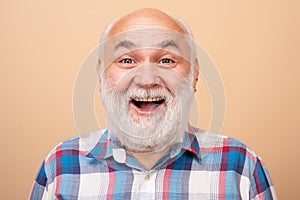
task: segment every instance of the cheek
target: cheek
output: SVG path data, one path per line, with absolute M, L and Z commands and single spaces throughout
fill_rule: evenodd
M 104 75 L 107 79 L 112 85 L 117 86 L 120 81 L 125 74 L 126 73 L 125 71 L 114 66 L 110 66 L 105 70 Z
M 114 87 L 115 90 L 122 93 L 123 92 L 125 92 L 128 88 L 130 84 L 132 81 L 132 75 L 131 77 L 130 72 L 128 69 L 124 69 L 114 66 L 109 66 L 106 70 L 104 74 L 106 78 L 106 81 L 109 81 L 109 84 Z
M 190 62 L 186 61 L 188 60 L 182 59 L 180 61 L 174 69 L 176 72 L 177 70 L 177 73 L 181 74 L 183 77 L 188 78 L 190 74 L 191 70 L 191 66 Z

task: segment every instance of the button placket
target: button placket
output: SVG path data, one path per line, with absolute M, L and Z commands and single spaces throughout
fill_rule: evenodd
M 141 182 L 140 193 L 140 199 L 155 199 L 156 187 L 156 180 L 157 172 L 155 171 L 147 171 L 143 176 L 143 181 Z

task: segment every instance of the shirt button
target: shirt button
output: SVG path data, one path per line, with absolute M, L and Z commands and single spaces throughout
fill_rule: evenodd
M 150 179 L 150 175 L 148 173 L 144 178 L 145 180 L 149 180 Z

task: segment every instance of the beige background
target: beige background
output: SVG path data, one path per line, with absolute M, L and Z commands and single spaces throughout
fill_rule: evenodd
M 1 118 L 1 184 L 1 199 L 27 199 L 35 175 L 43 159 L 54 146 L 61 141 L 77 135 L 72 114 L 72 96 L 73 84 L 81 64 L 89 53 L 96 45 L 101 32 L 108 21 L 137 8 L 148 7 L 155 7 L 185 19 L 193 29 L 196 41 L 204 47 L 214 61 L 222 75 L 227 94 L 227 115 L 223 133 L 243 140 L 263 158 L 272 176 L 279 199 L 295 199 L 300 196 L 298 184 L 300 164 L 299 159 L 299 141 L 300 137 L 299 118 L 299 74 L 300 16 L 299 9 L 300 4 L 296 1 L 259 1 L 240 1 L 236 0 L 220 1 L 212 0 L 208 1 L 146 0 L 110 1 L 91 0 L 87 1 L 69 0 L 60 1 L 13 0 L 0 2 L 0 78 L 1 95 L 0 100 Z M 198 97 L 205 99 L 205 86 L 198 84 Z M 204 114 L 209 114 L 209 106 L 202 105 Z M 204 116 L 202 123 L 204 128 L 207 121 Z

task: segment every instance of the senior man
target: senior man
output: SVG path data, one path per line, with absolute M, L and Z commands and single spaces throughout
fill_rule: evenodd
M 36 178 L 31 194 L 29 199 L 82 199 L 86 200 L 103 199 L 204 199 L 276 199 L 276 195 L 267 170 L 262 163 L 261 159 L 243 143 L 231 138 L 205 132 L 188 125 L 188 115 L 198 79 L 198 63 L 190 29 L 182 20 L 170 16 L 156 9 L 141 9 L 133 12 L 119 19 L 113 20 L 106 28 L 102 35 L 99 50 L 98 71 L 101 88 L 101 96 L 106 113 L 107 129 L 81 137 L 72 138 L 58 145 L 45 159 Z

